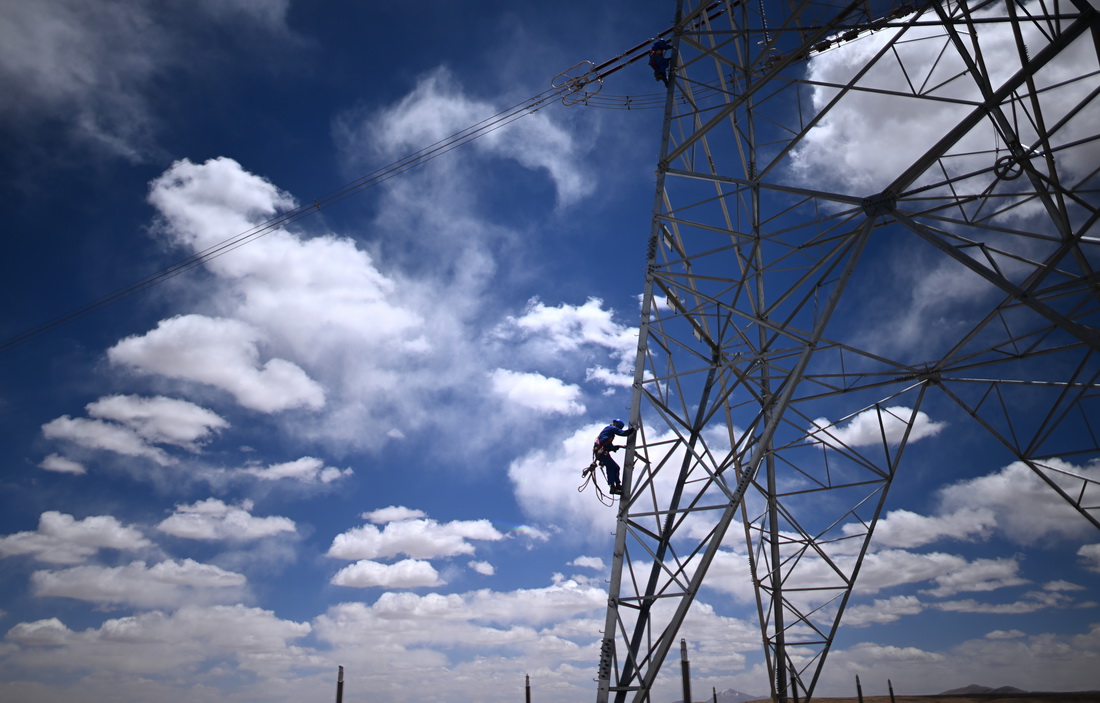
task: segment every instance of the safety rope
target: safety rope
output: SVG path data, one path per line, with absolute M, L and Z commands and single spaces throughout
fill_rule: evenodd
M 613 505 L 615 501 L 615 497 L 610 494 L 605 494 L 600 487 L 600 483 L 596 478 L 596 467 L 599 466 L 605 482 L 606 482 L 606 471 L 599 464 L 595 457 L 589 466 L 582 470 L 582 482 L 578 487 L 578 492 L 583 492 L 587 487 L 590 482 L 593 486 L 596 494 L 599 501 L 604 505 L 609 507 Z

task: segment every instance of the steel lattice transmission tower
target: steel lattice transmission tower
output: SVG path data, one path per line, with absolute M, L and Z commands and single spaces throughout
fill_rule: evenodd
M 735 560 L 755 589 L 761 636 L 775 700 L 811 700 L 895 475 L 904 471 L 938 416 L 969 424 L 980 447 L 1025 466 L 1092 524 L 1100 527 L 1100 487 L 1091 473 L 1100 454 L 1100 17 L 1086 0 L 898 2 L 718 2 L 679 0 L 672 34 L 674 83 L 668 92 L 647 269 L 631 419 L 642 426 L 627 450 L 597 700 L 645 701 L 705 580 L 725 578 Z

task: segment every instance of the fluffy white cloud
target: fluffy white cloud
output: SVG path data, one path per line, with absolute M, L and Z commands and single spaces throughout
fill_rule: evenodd
M 237 320 L 196 315 L 181 315 L 160 322 L 155 329 L 142 336 L 129 336 L 108 350 L 108 357 L 112 363 L 125 365 L 139 372 L 210 385 L 227 391 L 243 406 L 263 412 L 272 413 L 297 407 L 320 408 L 324 403 L 324 390 L 298 366 L 284 359 L 274 358 L 260 364 L 259 344 L 263 335 L 258 329 Z
M 401 506 L 390 506 L 361 514 L 362 518 L 376 524 L 381 524 L 405 520 L 422 518 L 426 517 L 426 513 L 420 510 L 412 509 Z
M 949 514 L 959 510 L 990 510 L 995 517 L 998 530 L 1010 539 L 1022 545 L 1027 545 L 1052 537 L 1080 538 L 1095 529 L 1023 462 L 1013 462 L 998 472 L 952 484 L 938 491 L 940 510 Z M 1079 477 L 1093 481 L 1100 479 L 1100 464 L 1079 467 L 1059 459 L 1050 459 L 1043 463 L 1050 468 L 1044 471 L 1071 496 L 1080 489 Z
M 330 580 L 333 585 L 361 588 L 372 587 L 399 588 L 433 587 L 445 585 L 438 572 L 427 561 L 406 559 L 392 564 L 385 564 L 368 560 L 361 560 L 339 570 Z
M 570 565 L 586 568 L 589 568 L 601 572 L 607 568 L 603 560 L 599 557 L 582 556 L 573 560 Z
M 493 576 L 495 573 L 495 568 L 491 563 L 483 561 L 472 561 L 467 564 L 472 570 L 479 574 L 486 576 Z
M 39 597 L 62 597 L 104 604 L 130 605 L 143 608 L 178 607 L 187 604 L 203 604 L 238 601 L 242 596 L 246 580 L 243 575 L 189 559 L 178 561 L 163 561 L 148 567 L 144 561 L 135 561 L 121 567 L 79 566 L 57 571 L 35 571 L 31 577 L 34 594 Z
M 1006 587 L 1027 584 L 1027 580 L 1019 576 L 1019 562 L 1015 559 L 977 559 L 934 577 L 937 587 L 926 592 L 930 595 L 940 597 L 952 596 L 960 592 L 981 592 L 994 590 Z
M 89 697 L 95 700 L 110 700 L 110 688 L 117 696 L 119 687 L 135 686 L 131 692 L 149 690 L 128 677 L 176 678 L 181 670 L 190 671 L 189 686 L 191 696 L 202 683 L 204 666 L 214 665 L 215 676 L 224 676 L 226 665 L 284 683 L 290 669 L 316 663 L 308 652 L 289 644 L 311 633 L 311 625 L 279 619 L 270 611 L 238 605 L 186 605 L 173 612 L 151 611 L 105 621 L 98 627 L 73 631 L 56 618 L 19 623 L 9 630 L 6 639 L 10 661 L 24 671 L 41 668 L 68 673 L 114 671 L 117 675 L 100 681 L 84 680 Z M 162 694 L 168 694 L 168 687 L 158 680 Z
M 505 536 L 495 529 L 488 520 L 456 521 L 441 524 L 429 519 L 416 519 L 389 523 L 381 530 L 371 524 L 352 529 L 335 537 L 327 554 L 331 557 L 352 560 L 384 558 L 404 554 L 415 559 L 425 559 L 475 554 L 473 540 L 499 541 Z
M 75 418 L 65 415 L 42 425 L 42 433 L 47 439 L 65 441 L 90 449 L 110 451 L 127 456 L 141 457 L 149 459 L 162 466 L 172 465 L 176 460 L 161 449 L 148 444 L 139 434 L 130 428 L 108 422 L 83 418 Z
M 296 524 L 288 518 L 279 516 L 257 517 L 251 514 L 251 503 L 247 501 L 240 506 L 233 507 L 213 497 L 190 505 L 177 505 L 174 513 L 157 525 L 157 529 L 177 537 L 205 540 L 248 541 L 288 532 L 296 534 Z
M 942 539 L 970 540 L 987 537 L 996 526 L 996 519 L 992 510 L 981 508 L 960 508 L 951 514 L 936 516 L 925 516 L 906 510 L 891 511 L 877 521 L 873 538 L 873 548 L 913 548 L 923 546 Z M 866 529 L 863 525 L 845 524 L 842 531 L 847 535 L 862 534 Z
M 58 564 L 79 564 L 102 549 L 110 549 L 130 551 L 152 547 L 152 543 L 136 528 L 125 526 L 112 516 L 91 516 L 78 521 L 71 515 L 48 510 L 40 515 L 38 529 L 33 532 L 21 532 L 0 537 L 0 556 L 6 557 L 23 554 L 33 555 L 39 561 Z
M 187 401 L 159 396 L 147 398 L 131 395 L 112 395 L 88 404 L 86 409 L 91 417 L 117 422 L 132 429 L 145 440 L 157 444 L 170 444 L 194 451 L 216 430 L 227 428 L 230 424 L 217 414 Z
M 904 616 L 919 614 L 924 610 L 924 606 L 916 596 L 896 596 L 886 599 L 875 599 L 873 603 L 868 605 L 858 605 L 846 609 L 843 622 L 845 626 L 854 627 L 861 627 L 876 624 L 883 624 L 895 622 Z
M 901 406 L 891 406 L 879 409 L 875 408 L 863 411 L 850 418 L 844 425 L 833 426 L 825 417 L 816 419 L 810 434 L 813 439 L 827 445 L 837 448 L 881 445 L 884 441 L 891 445 L 898 445 L 903 438 L 906 430 L 911 421 L 908 441 L 912 442 L 938 434 L 947 424 L 932 421 L 928 415 L 922 411 L 913 412 L 912 408 Z
M 1077 555 L 1085 566 L 1086 570 L 1100 574 L 1100 543 L 1081 546 L 1077 551 Z
M 581 394 L 580 388 L 572 384 L 566 384 L 559 379 L 536 373 L 526 373 L 511 371 L 504 369 L 496 369 L 490 375 L 491 386 L 494 393 L 521 407 L 541 413 L 575 415 L 583 413 L 586 407 L 577 401 Z
M 346 476 L 354 474 L 350 468 L 340 469 L 330 466 L 325 466 L 323 461 L 314 457 L 303 457 L 293 461 L 270 465 L 266 467 L 246 467 L 240 471 L 252 475 L 263 480 L 272 481 L 284 479 L 295 480 L 305 483 L 318 483 L 327 484 Z
M 76 475 L 82 475 L 87 473 L 85 466 L 79 462 L 70 459 L 54 453 L 48 455 L 39 463 L 39 467 L 45 470 L 61 473 L 70 473 Z
M 466 131 L 498 112 L 500 108 L 489 103 L 474 100 L 463 94 L 456 78 L 446 68 L 440 68 L 420 78 L 415 89 L 392 108 L 362 120 L 345 117 L 340 124 L 340 135 L 347 151 L 363 153 L 370 147 L 389 158 L 401 157 L 448 139 L 457 133 Z M 577 138 L 544 112 L 528 115 L 503 130 L 489 131 L 471 143 L 473 148 L 483 154 L 499 158 L 513 159 L 528 169 L 545 171 L 555 185 L 559 201 L 564 205 L 572 204 L 593 191 L 593 177 L 579 164 Z
M 585 350 L 601 350 L 616 363 L 613 370 L 599 364 L 586 370 L 587 379 L 615 386 L 630 386 L 634 357 L 637 346 L 637 329 L 614 322 L 614 311 L 603 308 L 603 301 L 591 297 L 582 305 L 561 304 L 557 306 L 547 306 L 536 297 L 528 301 L 522 315 L 509 317 L 494 330 L 494 336 L 520 348 L 523 358 L 529 358 L 543 364 L 551 364 L 565 355 L 572 355 Z

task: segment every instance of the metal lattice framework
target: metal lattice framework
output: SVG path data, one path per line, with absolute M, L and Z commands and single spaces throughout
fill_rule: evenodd
M 1100 310 L 1100 17 L 1085 0 L 958 2 L 680 2 L 675 19 L 674 81 L 668 92 L 636 368 L 632 421 L 642 426 L 627 451 L 597 700 L 645 701 L 708 572 L 735 557 L 755 587 L 761 634 L 775 700 L 811 699 L 892 483 L 936 418 L 949 414 L 971 424 L 982 445 L 1022 463 L 1089 521 L 1100 528 L 1100 488 L 1092 471 L 1100 454 Z

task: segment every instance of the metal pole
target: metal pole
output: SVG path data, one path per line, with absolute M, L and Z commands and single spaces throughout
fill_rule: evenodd
M 890 698 L 891 703 L 895 703 L 895 699 L 894 692 L 892 685 L 892 681 L 888 680 L 888 686 Z
M 857 695 L 859 703 L 864 703 L 863 695 L 860 680 L 858 675 L 856 675 L 856 679 Z
M 713 703 L 718 703 L 717 698 L 716 688 L 712 687 L 712 693 Z
M 338 676 L 336 692 L 336 703 L 342 703 L 343 696 L 344 676 L 344 666 L 338 666 Z
M 526 703 L 531 703 L 531 692 L 530 679 L 529 675 L 525 675 L 525 697 Z
M 684 703 L 691 703 L 690 669 L 687 654 L 686 638 L 681 638 L 681 656 Z

